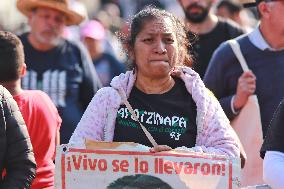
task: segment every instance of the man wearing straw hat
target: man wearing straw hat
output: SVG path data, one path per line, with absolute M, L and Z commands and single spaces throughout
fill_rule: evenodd
M 67 143 L 82 115 L 86 107 L 95 93 L 101 86 L 100 80 L 98 78 L 90 57 L 83 45 L 78 43 L 72 42 L 62 38 L 63 30 L 65 26 L 76 25 L 82 22 L 84 17 L 73 11 L 69 8 L 67 0 L 17 0 L 17 6 L 18 10 L 28 17 L 28 22 L 31 29 L 29 33 L 23 33 L 20 37 L 24 46 L 27 68 L 27 73 L 22 82 L 23 89 L 37 89 L 42 90 L 47 93 L 58 108 L 62 120 L 62 124 L 60 132 L 61 136 L 61 143 Z
M 260 17 L 260 23 L 252 32 L 236 39 L 239 44 L 244 57 L 250 70 L 243 72 L 241 66 L 228 43 L 224 43 L 215 51 L 205 75 L 204 82 L 207 87 L 212 90 L 220 102 L 227 116 L 232 120 L 236 117 L 247 101 L 249 96 L 253 94 L 257 94 L 260 110 L 263 136 L 265 137 L 268 126 L 272 118 L 274 112 L 284 95 L 284 84 L 283 80 L 284 70 L 284 19 L 282 19 L 284 10 L 284 0 L 262 0 L 250 1 L 246 0 L 244 3 L 245 6 L 256 6 Z M 258 133 L 251 133 L 251 136 L 255 136 Z M 251 183 L 255 185 L 260 183 Z M 270 156 L 270 153 L 265 154 Z M 263 181 L 266 181 L 265 176 Z

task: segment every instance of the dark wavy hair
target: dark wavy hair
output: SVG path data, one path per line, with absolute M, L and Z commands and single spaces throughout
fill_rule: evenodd
M 187 36 L 188 31 L 187 31 L 183 21 L 182 21 L 172 14 L 171 13 L 164 10 L 159 9 L 152 6 L 147 6 L 132 17 L 132 18 L 129 25 L 129 30 L 127 34 L 123 34 L 119 33 L 118 36 L 120 39 L 125 48 L 126 53 L 128 56 L 130 51 L 131 52 L 134 48 L 134 44 L 136 40 L 137 35 L 141 32 L 145 24 L 149 21 L 157 19 L 166 18 L 170 18 L 171 21 L 174 28 L 174 31 L 176 35 L 179 50 L 181 59 L 178 63 L 179 65 L 192 66 L 192 61 L 193 63 L 192 57 L 188 50 L 191 46 L 188 35 Z M 133 63 L 130 63 L 130 68 L 136 67 L 135 66 L 135 62 L 131 62 Z
M 24 62 L 24 53 L 23 46 L 19 38 L 14 34 L 10 32 L 4 31 L 0 31 L 0 82 L 3 82 L 14 81 L 20 78 L 21 70 L 22 66 Z

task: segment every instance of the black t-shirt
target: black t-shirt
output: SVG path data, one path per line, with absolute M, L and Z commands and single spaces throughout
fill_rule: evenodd
M 225 41 L 236 37 L 244 33 L 242 29 L 237 25 L 225 20 L 219 18 L 219 20 L 215 28 L 210 32 L 206 34 L 202 34 L 198 35 L 197 40 L 197 41 L 193 43 L 192 49 L 190 49 L 190 51 L 193 55 L 195 60 L 193 67 L 196 72 L 199 73 L 199 74 L 202 79 L 204 75 L 213 53 L 221 43 Z M 192 35 L 193 34 L 189 33 L 189 38 L 192 39 Z
M 171 90 L 163 94 L 146 94 L 144 93 L 134 86 L 131 92 L 128 100 L 138 117 L 139 121 L 146 127 L 158 144 L 163 145 L 167 145 L 173 148 L 182 146 L 191 147 L 195 146 L 196 142 L 197 129 L 196 122 L 196 105 L 191 96 L 186 89 L 183 81 L 179 79 L 175 78 L 175 85 Z M 124 142 L 135 142 L 149 146 L 152 146 L 138 123 L 131 116 L 131 114 L 128 110 L 125 105 L 121 105 L 118 111 L 117 115 L 113 141 Z
M 89 55 L 86 55 L 87 51 L 80 46 L 80 44 L 62 39 L 58 45 L 50 50 L 46 51 L 39 51 L 32 46 L 28 40 L 28 32 L 20 36 L 20 38 L 24 46 L 25 60 L 27 66 L 27 71 L 25 76 L 22 80 L 22 89 L 28 89 L 41 90 L 48 94 L 51 99 L 56 106 L 62 119 L 62 124 L 60 130 L 60 139 L 61 143 L 66 144 L 69 140 L 82 116 L 85 109 L 100 86 L 97 82 L 99 81 L 97 76 L 93 69 L 93 65 Z

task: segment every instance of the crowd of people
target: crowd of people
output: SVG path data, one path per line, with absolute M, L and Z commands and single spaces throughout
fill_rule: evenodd
M 0 166 L 1 175 L 0 188 L 54 188 L 55 150 L 57 145 L 66 144 L 81 147 L 86 139 L 114 142 L 135 142 L 151 147 L 150 152 L 168 151 L 181 148 L 190 152 L 199 152 L 224 155 L 230 158 L 241 158 L 244 166 L 246 157 L 243 147 L 231 123 L 238 116 L 252 94 L 257 96 L 260 109 L 263 144 L 257 151 L 263 160 L 263 169 L 261 181 L 247 181 L 243 187 L 250 185 L 267 184 L 274 189 L 281 189 L 284 185 L 284 141 L 284 110 L 284 86 L 281 80 L 284 70 L 284 21 L 280 19 L 284 9 L 284 0 L 182 0 L 172 1 L 160 0 L 150 1 L 144 0 L 131 1 L 133 16 L 127 15 L 127 4 L 120 0 L 100 1 L 100 6 L 96 11 L 90 12 L 82 1 L 74 0 L 17 0 L 14 5 L 27 19 L 28 30 L 11 30 L 0 27 Z M 232 39 L 236 40 L 250 71 L 244 71 L 228 41 Z M 171 9 L 173 5 L 180 9 Z

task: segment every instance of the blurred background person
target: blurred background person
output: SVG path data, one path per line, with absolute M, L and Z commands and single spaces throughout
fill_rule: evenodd
M 116 33 L 120 31 L 126 24 L 126 21 L 121 18 L 121 12 L 119 7 L 117 4 L 108 2 L 110 3 L 104 3 L 98 11 L 93 15 L 93 19 L 99 21 L 104 27 L 105 31 L 104 48 L 105 52 L 112 55 L 121 62 L 125 62 L 126 60 L 126 56 L 123 50 L 122 51 L 122 47 L 121 43 L 117 37 Z
M 87 50 L 80 41 L 71 41 L 62 37 L 65 26 L 78 25 L 83 21 L 84 17 L 69 8 L 67 0 L 60 1 L 54 0 L 18 0 L 16 6 L 28 18 L 30 31 L 21 35 L 20 38 L 23 44 L 25 53 L 25 62 L 27 66 L 27 71 L 26 75 L 22 80 L 22 85 L 23 89 L 37 89 L 46 92 L 56 106 L 62 119 L 62 125 L 60 131 L 60 143 L 67 143 L 88 104 L 96 92 L 102 85 L 97 75 L 90 56 Z
M 125 72 L 125 65 L 120 62 L 111 54 L 105 51 L 104 46 L 106 34 L 105 30 L 102 24 L 96 20 L 92 20 L 83 25 L 80 33 L 81 39 L 86 46 L 90 54 L 98 75 L 104 87 L 105 86 L 109 86 L 110 82 L 112 78 L 120 74 Z
M 55 158 L 56 145 L 59 145 L 59 131 L 61 124 L 61 119 L 55 106 L 47 94 L 38 90 L 23 90 L 21 87 L 21 78 L 26 74 L 26 65 L 24 62 L 24 52 L 22 44 L 19 38 L 15 35 L 9 32 L 0 31 L 0 41 L 1 45 L 0 52 L 0 83 L 12 94 L 14 99 L 17 103 L 27 126 L 34 152 L 35 159 L 37 164 L 36 177 L 31 187 L 33 189 L 42 188 L 49 189 L 54 188 L 54 180 L 55 166 L 53 162 Z
M 85 22 L 89 20 L 87 9 L 85 5 L 82 1 L 78 0 L 69 0 L 69 5 L 71 10 L 72 10 L 80 15 L 81 15 L 85 18 L 84 19 L 80 24 L 76 25 L 67 26 L 64 28 L 63 37 L 70 40 L 75 41 L 79 41 L 80 39 L 80 26 Z
M 272 119 L 273 113 L 283 98 L 284 90 L 284 84 L 283 80 L 284 70 L 284 66 L 283 62 L 284 58 L 284 20 L 279 18 L 283 15 L 284 7 L 284 1 L 250 0 L 242 0 L 250 5 L 256 6 L 258 10 L 260 21 L 258 26 L 251 32 L 236 39 L 240 47 L 240 49 L 247 63 L 249 70 L 244 72 L 229 43 L 223 43 L 215 52 L 210 62 L 204 78 L 204 83 L 215 95 L 219 100 L 227 117 L 231 120 L 237 117 L 242 109 L 246 104 L 251 95 L 257 95 L 260 111 L 262 129 L 262 133 L 248 133 L 251 135 L 261 135 L 265 138 L 268 127 Z M 263 183 L 261 170 L 258 170 L 260 166 L 254 166 L 254 171 L 249 175 L 243 176 L 242 186 L 259 184 Z M 249 162 L 256 163 L 255 158 Z
M 122 17 L 127 20 L 131 19 L 131 15 L 132 16 L 148 5 L 152 5 L 156 7 L 161 9 L 165 9 L 165 5 L 163 1 L 159 0 L 134 0 L 136 1 L 130 0 L 117 0 L 117 1 L 120 6 L 122 14 Z
M 2 26 L 2 30 L 15 32 L 18 31 L 25 31 L 27 28 L 25 23 L 27 19 L 18 11 L 15 5 L 17 0 L 9 0 L 7 1 L 4 0 L 0 1 L 0 26 Z
M 229 20 L 225 20 L 215 15 L 212 8 L 214 4 L 215 0 L 178 0 L 185 13 L 185 21 L 189 31 L 189 38 L 194 39 L 193 35 L 197 34 L 197 39 L 192 45 L 190 52 L 193 53 L 194 59 L 195 57 L 193 68 L 200 76 L 202 78 L 203 78 L 211 57 L 214 51 L 221 43 L 225 41 L 236 37 L 244 33 L 244 30 L 238 25 L 236 23 Z
M 242 4 L 239 0 L 222 0 L 218 2 L 216 8 L 216 15 L 221 17 L 230 19 L 234 21 L 240 25 L 246 32 L 249 32 L 253 30 L 253 29 L 256 25 L 256 21 L 252 13 L 249 9 L 244 9 L 243 5 Z

